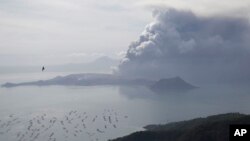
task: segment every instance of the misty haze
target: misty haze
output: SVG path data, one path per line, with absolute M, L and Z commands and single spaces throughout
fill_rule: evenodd
M 104 2 L 83 0 L 59 0 L 51 1 L 12 0 L 0 2 L 0 86 L 0 141 L 104 141 L 113 140 L 132 141 L 157 138 L 159 141 L 183 139 L 196 128 L 191 128 L 181 121 L 194 122 L 193 126 L 210 127 L 209 125 L 202 126 L 202 121 L 211 120 L 211 118 L 199 118 L 216 115 L 211 121 L 224 126 L 226 122 L 246 123 L 250 122 L 250 86 L 250 43 L 249 2 L 236 2 L 232 0 L 217 2 L 215 0 L 199 2 L 192 0 L 188 3 L 181 0 L 173 1 L 159 1 L 141 0 L 137 2 L 108 0 Z M 211 141 L 223 141 L 227 139 L 227 132 L 218 137 L 211 139 Z M 221 133 L 219 128 L 211 128 L 212 131 Z M 190 120 L 198 117 L 198 122 Z M 223 9 L 220 5 L 228 4 Z M 204 139 L 210 135 L 203 135 Z

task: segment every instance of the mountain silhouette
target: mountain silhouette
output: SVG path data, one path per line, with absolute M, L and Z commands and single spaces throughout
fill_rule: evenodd
M 190 90 L 196 88 L 197 88 L 197 87 L 190 84 L 183 80 L 182 78 L 178 77 L 173 77 L 175 78 L 161 79 L 153 84 L 153 85 L 150 86 L 150 89 L 156 92 L 160 92 L 177 91 L 185 91 Z

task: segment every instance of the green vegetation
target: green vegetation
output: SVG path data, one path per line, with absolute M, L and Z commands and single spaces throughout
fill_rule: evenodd
M 250 124 L 250 115 L 246 115 L 237 113 L 227 113 L 229 114 L 224 114 L 212 116 L 210 116 L 206 118 L 199 118 L 191 120 L 171 123 L 163 125 L 149 125 L 145 127 L 146 131 L 142 131 L 134 133 L 130 135 L 112 140 L 113 141 L 229 141 L 229 125 L 232 124 Z

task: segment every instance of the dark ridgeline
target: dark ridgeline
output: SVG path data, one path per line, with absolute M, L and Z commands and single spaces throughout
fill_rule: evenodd
M 127 136 L 115 139 L 108 141 L 229 141 L 229 125 L 232 124 L 250 124 L 250 115 L 246 115 L 237 113 L 227 113 L 229 114 L 224 114 L 212 116 L 210 116 L 206 118 L 199 118 L 191 120 L 178 122 L 170 123 L 163 125 L 149 125 L 145 127 L 146 131 L 142 131 L 133 133 Z

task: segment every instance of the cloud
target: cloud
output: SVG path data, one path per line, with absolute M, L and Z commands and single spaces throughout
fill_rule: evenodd
M 177 9 L 186 10 L 192 10 L 194 13 L 205 16 L 222 15 L 228 15 L 236 17 L 244 17 L 248 16 L 249 19 L 250 5 L 250 1 L 246 0 L 245 1 L 225 0 L 218 1 L 214 0 L 169 0 L 165 1 L 161 0 L 145 0 L 137 2 L 137 6 L 142 7 L 143 7 L 150 10 L 157 8 L 164 8 L 169 7 Z
M 106 55 L 114 54 L 116 52 L 126 49 L 128 43 L 140 33 L 142 25 L 144 25 L 149 21 L 150 14 L 145 14 L 145 11 L 130 6 L 126 0 L 122 2 L 114 0 L 96 1 L 98 0 L 52 0 L 54 1 L 46 0 L 5 0 L 0 2 L 0 44 L 1 53 L 17 55 L 17 59 L 19 54 L 33 54 L 46 55 L 50 53 L 61 55 L 73 52 L 84 52 L 88 54 L 96 52 L 102 52 Z M 58 59 L 58 63 L 64 63 Z
M 69 54 L 68 57 L 84 57 L 88 55 L 85 53 L 71 53 L 73 54 Z
M 249 63 L 250 57 L 250 26 L 247 20 L 243 18 L 215 16 L 211 17 L 201 17 L 196 15 L 190 11 L 178 11 L 174 9 L 169 9 L 167 10 L 154 11 L 153 15 L 155 20 L 152 23 L 148 24 L 138 40 L 130 44 L 125 57 L 122 60 L 116 73 L 129 77 L 144 77 L 154 79 L 158 79 L 164 77 L 180 76 L 194 82 L 217 81 L 250 81 L 250 67 Z
M 0 2 L 0 49 L 2 54 L 9 54 L 16 55 L 16 60 L 19 60 L 18 55 L 33 54 L 44 56 L 51 53 L 58 55 L 62 55 L 74 52 L 84 52 L 88 54 L 95 52 L 102 52 L 108 55 L 127 49 L 127 45 L 138 36 L 143 28 L 152 18 L 150 13 L 153 8 L 166 8 L 163 6 L 173 7 L 179 9 L 190 9 L 199 15 L 211 15 L 221 13 L 230 12 L 229 15 L 249 16 L 250 10 L 250 1 L 245 1 L 225 0 L 219 1 L 211 0 L 207 1 L 195 0 L 169 0 L 165 1 L 159 0 L 140 0 L 136 1 L 130 0 L 53 0 L 4 0 Z M 60 59 L 56 59 L 58 63 L 64 63 Z M 183 51 L 187 51 L 185 47 L 182 45 Z M 194 42 L 190 41 L 189 43 L 190 47 Z

